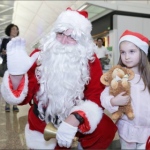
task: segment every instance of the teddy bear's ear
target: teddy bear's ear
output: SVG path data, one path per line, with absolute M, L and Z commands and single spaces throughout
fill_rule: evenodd
M 131 69 L 127 69 L 127 72 L 129 76 L 128 80 L 132 80 L 134 77 L 134 73 Z
M 108 78 L 108 73 L 105 73 L 101 76 L 100 81 L 101 83 L 105 85 L 109 85 Z

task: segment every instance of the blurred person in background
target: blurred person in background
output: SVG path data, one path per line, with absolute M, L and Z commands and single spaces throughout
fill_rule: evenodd
M 1 77 L 3 77 L 5 72 L 7 69 L 7 58 L 6 51 L 7 43 L 13 38 L 18 36 L 19 34 L 19 29 L 17 25 L 13 24 L 9 24 L 5 29 L 5 33 L 8 37 L 9 38 L 5 38 L 2 40 L 0 52 L 3 59 L 1 67 Z M 6 101 L 5 110 L 6 112 L 10 112 L 10 103 L 9 105 Z M 13 105 L 13 111 L 18 112 L 19 110 L 17 106 L 18 105 Z
M 97 38 L 97 47 L 96 54 L 101 63 L 103 71 L 105 68 L 104 69 L 105 65 L 109 65 L 110 59 L 109 60 L 108 55 L 109 51 L 103 46 L 104 42 L 103 43 L 103 38 Z

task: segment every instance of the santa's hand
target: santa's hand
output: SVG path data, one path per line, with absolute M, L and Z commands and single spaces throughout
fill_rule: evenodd
M 25 40 L 19 37 L 15 37 L 17 38 L 13 38 L 7 45 L 6 51 L 7 55 L 7 62 L 8 72 L 12 75 L 19 75 L 24 74 L 28 71 L 35 61 L 36 59 L 36 57 L 29 57 L 26 51 L 25 50 Z
M 119 94 L 115 97 L 111 99 L 111 105 L 114 106 L 122 106 L 127 105 L 130 99 L 130 96 L 128 95 L 124 96 L 125 92 L 123 92 Z
M 57 131 L 56 138 L 58 142 L 58 145 L 61 147 L 67 147 L 67 148 L 71 147 L 72 142 L 76 133 L 78 128 L 71 125 L 63 121 L 60 125 Z

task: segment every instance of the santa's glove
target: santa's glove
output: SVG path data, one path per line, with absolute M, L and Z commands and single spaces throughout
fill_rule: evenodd
M 72 142 L 74 138 L 78 128 L 71 125 L 65 122 L 62 122 L 59 127 L 57 131 L 56 138 L 58 142 L 58 145 L 61 147 L 67 147 L 67 148 L 71 147 Z
M 7 62 L 8 72 L 12 75 L 18 75 L 25 74 L 31 67 L 37 58 L 38 57 L 29 57 L 26 51 L 25 50 L 25 40 L 19 37 L 15 37 L 17 38 L 13 38 L 7 45 L 6 51 L 7 55 Z

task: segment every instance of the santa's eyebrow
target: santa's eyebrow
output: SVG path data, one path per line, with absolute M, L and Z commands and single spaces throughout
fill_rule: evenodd
M 63 32 L 56 32 L 56 34 L 63 34 Z

